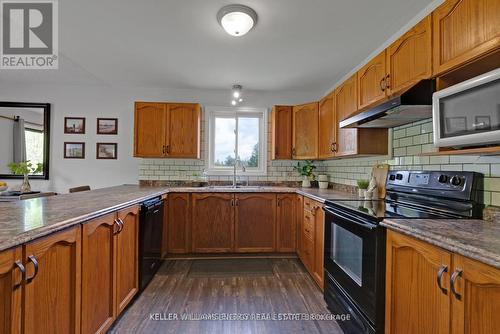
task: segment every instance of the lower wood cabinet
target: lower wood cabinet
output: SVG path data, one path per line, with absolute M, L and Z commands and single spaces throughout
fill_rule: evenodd
M 296 225 L 296 252 L 300 259 L 301 258 L 303 257 L 302 250 L 302 230 L 303 226 L 304 206 L 304 197 L 301 195 L 296 195 L 295 203 Z
M 22 311 L 21 307 L 22 303 L 22 294 L 23 272 L 25 268 L 22 262 L 22 247 L 16 247 L 16 248 L 0 252 L 0 334 L 21 333 L 21 327 Z
M 249 193 L 247 194 L 235 194 L 235 252 L 271 252 L 275 251 L 276 239 L 276 194 Z
M 323 204 L 305 197 L 303 200 L 302 218 L 300 231 L 298 256 L 321 289 L 323 289 L 324 275 L 324 218 Z
M 297 195 L 293 194 L 277 194 L 277 216 L 276 214 L 277 231 L 276 252 L 296 252 L 296 227 L 297 221 L 296 216 L 296 207 Z
M 192 251 L 195 253 L 211 253 L 230 252 L 234 250 L 234 198 L 233 194 L 223 193 L 202 193 L 198 194 L 192 194 Z
M 500 325 L 500 319 L 497 314 L 500 310 L 500 270 L 456 254 L 454 254 L 435 246 L 392 231 L 387 233 L 386 310 L 386 333 L 496 333 Z
M 167 252 L 170 254 L 182 254 L 189 253 L 191 250 L 190 234 L 191 230 L 191 210 L 190 193 L 170 193 L 168 196 L 168 202 L 166 211 L 168 215 L 167 240 Z
M 28 243 L 24 247 L 26 274 L 24 289 L 23 303 L 24 333 L 80 333 L 81 289 L 81 227 L 77 226 Z

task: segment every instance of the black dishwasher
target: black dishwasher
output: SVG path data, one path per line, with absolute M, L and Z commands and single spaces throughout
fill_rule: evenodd
M 161 252 L 163 228 L 164 206 L 163 200 L 159 197 L 143 202 L 141 208 L 139 234 L 139 252 L 140 270 L 139 275 L 140 289 L 143 290 L 151 280 L 159 268 L 162 262 Z

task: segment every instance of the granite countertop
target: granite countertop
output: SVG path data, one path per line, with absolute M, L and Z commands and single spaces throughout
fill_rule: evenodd
M 233 189 L 225 187 L 163 187 L 153 186 L 124 185 L 77 193 L 19 201 L 0 203 L 0 251 L 28 242 L 35 239 L 97 217 L 141 202 L 145 200 L 171 192 L 229 192 L 298 193 L 324 203 L 326 199 L 336 199 L 355 198 L 355 194 L 328 189 L 324 190 L 316 189 L 306 189 L 287 187 L 246 187 Z
M 497 222 L 489 222 L 481 220 L 425 219 L 386 219 L 381 224 L 390 229 L 440 247 L 447 250 L 484 263 L 500 268 L 500 224 Z

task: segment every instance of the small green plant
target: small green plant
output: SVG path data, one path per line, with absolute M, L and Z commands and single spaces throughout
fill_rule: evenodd
M 312 177 L 314 178 L 313 172 L 316 167 L 313 163 L 313 161 L 311 160 L 305 160 L 303 165 L 299 162 L 298 161 L 297 166 L 294 166 L 294 170 L 298 172 L 299 175 L 308 177 Z
M 359 189 L 363 189 L 363 190 L 368 188 L 369 184 L 369 180 L 363 179 L 359 179 L 361 180 L 357 180 L 357 184 Z
M 29 160 L 17 163 L 12 163 L 8 164 L 8 166 L 12 173 L 16 175 L 23 175 L 34 174 L 39 173 L 43 171 L 43 164 L 41 163 L 37 163 L 36 165 L 32 164 Z

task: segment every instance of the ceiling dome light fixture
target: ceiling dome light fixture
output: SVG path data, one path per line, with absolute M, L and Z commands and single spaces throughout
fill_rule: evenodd
M 232 88 L 232 94 L 233 100 L 232 98 L 231 104 L 234 106 L 243 101 L 242 94 L 242 86 L 237 84 L 234 84 Z
M 222 7 L 217 14 L 217 20 L 226 32 L 231 35 L 237 37 L 242 36 L 249 32 L 257 23 L 257 13 L 251 8 L 243 5 L 234 4 Z

